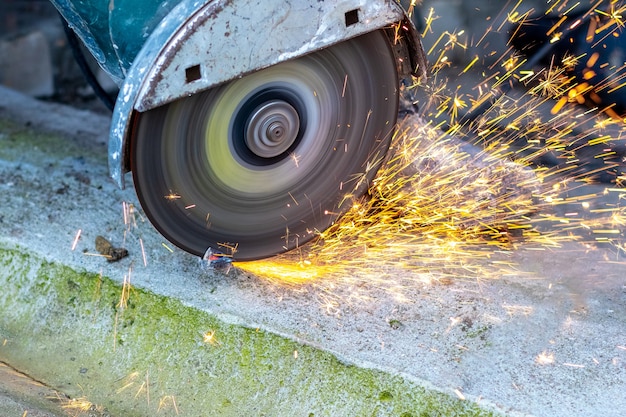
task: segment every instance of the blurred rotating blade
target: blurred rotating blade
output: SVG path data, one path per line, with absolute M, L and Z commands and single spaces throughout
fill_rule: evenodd
M 301 245 L 329 226 L 351 206 L 352 200 L 365 192 L 387 150 L 398 112 L 398 79 L 394 57 L 385 34 L 379 30 L 293 60 L 275 65 L 213 89 L 137 115 L 131 149 L 131 164 L 136 190 L 143 209 L 156 228 L 171 242 L 190 253 L 201 256 L 209 249 L 228 253 L 235 247 L 235 260 L 250 260 L 268 257 Z

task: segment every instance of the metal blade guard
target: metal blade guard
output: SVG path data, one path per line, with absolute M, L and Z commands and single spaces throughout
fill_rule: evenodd
M 202 256 L 208 248 L 218 249 L 224 239 L 238 251 L 234 255 L 237 260 L 259 259 L 297 246 L 310 238 L 312 230 L 328 227 L 337 216 L 319 220 L 322 215 L 345 199 L 339 185 L 358 172 L 331 168 L 345 161 L 324 155 L 337 151 L 338 143 L 351 134 L 338 127 L 351 125 L 356 117 L 365 120 L 359 139 L 350 141 L 350 148 L 368 148 L 350 156 L 362 165 L 379 163 L 370 160 L 374 142 L 384 149 L 397 118 L 399 80 L 414 75 L 425 76 L 426 60 L 417 32 L 400 3 L 392 0 L 345 0 L 341 1 L 259 0 L 51 0 L 100 65 L 121 86 L 112 118 L 109 143 L 109 167 L 112 178 L 123 189 L 124 174 L 132 170 L 140 201 L 155 227 L 171 241 L 186 251 Z M 286 155 L 297 156 L 301 149 L 306 174 L 298 178 L 298 184 L 285 181 L 284 189 L 259 185 L 260 193 L 217 184 L 224 179 L 210 165 L 221 165 L 211 153 L 217 149 L 229 163 L 223 163 L 238 178 L 251 170 L 260 177 L 284 177 Z M 321 194 L 336 194 L 333 198 L 306 212 L 281 213 L 285 196 L 298 203 L 291 190 L 313 195 L 318 187 Z M 166 200 L 167 193 L 160 190 L 171 183 L 198 183 L 183 190 L 203 201 L 176 209 L 155 199 Z M 203 206 L 205 200 L 207 208 L 187 225 L 165 224 L 189 207 Z M 231 123 L 226 123 L 224 147 L 217 148 L 209 134 L 218 120 L 230 117 L 229 111 L 233 112 Z M 321 186 L 321 178 L 304 186 L 308 178 L 321 174 L 316 166 L 331 170 L 329 176 L 337 177 L 334 184 Z M 330 91 L 328 101 L 315 104 L 316 90 L 309 100 L 307 90 L 318 87 L 311 79 L 320 76 L 319 89 Z M 355 91 L 352 96 L 333 95 L 338 83 Z M 213 207 L 210 192 L 233 196 Z M 153 146 L 162 147 L 154 152 L 155 164 L 135 152 L 151 152 Z M 158 175 L 167 172 L 155 187 L 143 177 Z M 195 170 L 183 171 L 179 165 L 187 165 L 190 159 L 198 159 Z M 219 103 L 224 98 L 246 102 L 238 107 Z M 206 220 L 222 210 L 227 222 Z M 385 105 L 387 115 L 369 121 L 368 113 L 381 113 Z M 165 120 L 157 132 L 144 125 L 158 123 L 161 118 Z M 369 109 L 352 103 L 373 100 Z M 246 237 L 246 228 L 254 236 L 257 223 L 259 231 L 254 239 Z M 378 123 L 380 129 L 369 134 L 370 125 Z M 241 219 L 241 229 L 227 227 Z M 201 122 L 188 121 L 190 112 Z M 183 156 L 169 156 L 169 148 Z M 179 219 L 184 223 L 189 213 L 185 212 Z M 247 221 L 256 211 L 259 219 Z M 160 137 L 153 144 L 150 134 Z M 272 216 L 287 219 L 282 224 Z M 309 102 L 320 107 L 311 111 Z M 249 202 L 258 198 L 258 206 Z M 363 194 L 365 187 L 354 190 Z M 358 84 L 349 85 L 353 77 Z M 247 91 L 238 95 L 231 91 Z

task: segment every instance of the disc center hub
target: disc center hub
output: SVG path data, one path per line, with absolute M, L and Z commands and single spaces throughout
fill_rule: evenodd
M 245 141 L 248 148 L 256 155 L 263 158 L 272 158 L 280 155 L 290 148 L 297 138 L 300 127 L 300 122 L 297 110 L 290 104 L 284 100 L 276 99 L 259 105 L 252 113 L 248 120 L 245 130 Z

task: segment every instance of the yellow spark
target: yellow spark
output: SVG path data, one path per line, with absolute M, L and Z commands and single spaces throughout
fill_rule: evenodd
M 538 95 L 545 96 L 552 98 L 560 98 L 566 91 L 573 78 L 566 76 L 564 68 L 560 68 L 554 65 L 552 60 L 548 69 L 544 70 L 539 73 L 540 81 L 538 85 L 530 89 L 530 93 Z
M 571 70 L 575 68 L 579 63 L 583 55 L 579 56 L 575 56 L 568 53 L 566 53 L 566 55 L 562 58 L 561 63 L 563 68 L 569 70 Z
M 220 342 L 219 342 L 215 336 L 215 331 L 213 330 L 209 330 L 203 334 L 203 341 L 205 344 L 209 344 L 212 346 L 218 346 L 222 343 Z
M 444 31 L 439 37 L 435 43 L 433 44 L 428 52 L 429 56 L 442 40 L 447 39 L 444 44 L 444 50 L 448 50 L 453 49 L 456 45 L 466 50 L 467 44 L 459 42 L 459 36 L 463 35 L 464 31 L 457 32 L 452 32 Z
M 136 383 L 132 382 L 130 382 L 124 385 L 120 388 L 117 391 L 118 394 L 133 386 Z
M 544 14 L 547 15 L 549 15 L 559 3 L 562 0 L 557 0 L 546 10 Z
M 231 257 L 237 252 L 238 248 L 238 244 L 232 244 L 225 242 L 218 242 L 218 246 L 223 249 L 224 254 L 221 256 L 230 257 Z
M 626 6 L 622 6 L 617 9 L 615 8 L 615 4 L 613 3 L 610 8 L 610 12 L 605 12 L 599 9 L 595 9 L 595 12 L 599 14 L 609 18 L 609 19 L 604 25 L 597 29 L 596 28 L 596 33 L 600 33 L 610 28 L 615 24 L 619 30 L 624 28 L 624 20 L 622 15 L 626 10 Z
M 150 404 L 150 389 L 149 374 L 147 370 L 146 373 L 145 382 L 146 396 L 148 407 Z
M 432 7 L 429 9 L 429 13 L 428 15 L 425 19 L 425 24 L 424 31 L 423 29 L 424 34 L 431 33 L 432 33 L 432 23 L 439 18 L 438 16 L 434 16 L 434 10 Z
M 547 351 L 543 351 L 543 352 L 536 356 L 535 358 L 535 362 L 540 365 L 550 365 L 554 363 L 554 353 Z
M 130 292 L 132 288 L 130 283 L 131 275 L 131 269 L 129 268 L 128 274 L 124 274 L 123 281 L 122 289 L 119 302 L 116 306 L 118 309 L 122 310 L 126 309 L 128 305 L 128 301 L 130 297 Z
M 523 0 L 518 0 L 517 4 L 513 7 L 511 11 L 507 12 L 507 21 L 511 23 L 515 23 L 519 21 L 519 13 L 516 9 L 522 4 Z
M 64 409 L 74 411 L 79 411 L 86 412 L 91 410 L 94 405 L 93 403 L 89 401 L 86 397 L 81 397 L 74 399 L 68 399 L 66 403 L 61 406 Z
M 453 101 L 453 105 L 452 105 L 450 113 L 451 117 L 451 121 L 453 121 L 458 117 L 458 113 L 459 109 L 463 109 L 463 108 L 467 107 L 466 101 L 462 99 L 463 95 L 455 95 Z
M 497 77 L 497 81 L 494 85 L 494 87 L 498 87 L 514 75 L 516 70 L 520 68 L 527 60 L 523 59 L 516 55 L 511 55 L 507 60 L 506 59 L 502 65 L 507 71 L 503 76 Z
M 310 261 L 284 262 L 286 261 L 278 259 L 272 259 L 249 262 L 240 262 L 236 265 L 241 269 L 247 271 L 256 275 L 264 277 L 274 281 L 286 284 L 294 284 L 298 285 L 308 282 L 313 282 L 326 276 L 331 276 L 342 269 L 329 265 L 323 266 L 315 265 Z
M 551 114 L 555 115 L 558 114 L 563 107 L 567 102 L 567 98 L 563 97 L 559 99 L 559 100 L 551 109 Z
M 145 392 L 146 396 L 146 401 L 150 407 L 150 376 L 149 371 L 146 371 L 146 376 L 137 389 L 133 398 L 137 399 L 141 394 Z M 124 385 L 115 392 L 118 394 L 120 394 L 128 389 L 136 386 L 138 382 L 136 381 L 139 377 L 139 372 L 132 372 L 127 376 L 123 379 Z
M 180 195 L 172 193 L 169 194 L 165 196 L 164 196 L 167 200 L 171 201 L 183 198 Z
M 545 69 L 523 67 L 526 61 L 511 48 L 501 55 L 489 50 L 486 55 L 493 64 L 473 88 L 461 88 L 461 77 L 475 71 L 482 59 L 477 53 L 452 82 L 444 78 L 442 69 L 455 64 L 448 58 L 451 49 L 467 47 L 463 32 L 443 32 L 437 36 L 428 53 L 433 55 L 433 76 L 429 82 L 411 87 L 424 89 L 426 97 L 419 110 L 427 118 L 418 120 L 409 118 L 400 124 L 392 141 L 390 153 L 372 183 L 365 198 L 357 200 L 341 218 L 309 245 L 270 260 L 238 263 L 239 267 L 276 284 L 304 291 L 313 286 L 322 290 L 316 301 L 330 314 L 341 314 L 341 306 L 335 289 L 340 283 L 350 288 L 350 302 L 359 302 L 367 297 L 361 286 L 384 288 L 400 300 L 405 299 L 403 292 L 419 283 L 431 284 L 461 277 L 499 277 L 508 273 L 525 274 L 524 267 L 498 256 L 514 250 L 547 252 L 567 242 L 581 241 L 593 247 L 597 238 L 623 252 L 620 228 L 626 221 L 624 210 L 603 205 L 601 193 L 574 196 L 577 187 L 593 181 L 593 176 L 607 170 L 610 162 L 617 159 L 612 144 L 626 135 L 621 120 L 597 117 L 598 110 L 580 109 L 579 105 L 599 87 L 590 71 L 585 79 L 576 79 L 570 71 L 581 63 L 594 64 L 592 56 L 566 56 L 558 63 L 555 58 Z M 571 12 L 572 3 L 560 1 L 550 1 L 550 8 L 561 13 L 549 36 L 581 24 L 582 20 L 568 21 L 566 15 Z M 470 155 L 454 143 L 447 134 L 462 137 L 482 147 L 479 156 Z M 593 157 L 607 163 L 599 168 L 587 169 L 580 155 L 595 145 L 606 148 L 593 151 Z M 500 87 L 520 81 L 528 90 L 523 97 L 499 93 Z M 502 309 L 511 315 L 530 315 L 535 313 L 531 305 L 503 305 Z M 524 25 L 532 14 L 519 12 L 520 0 L 505 17 Z M 552 152 L 560 163 L 552 168 L 534 165 L 535 159 Z M 480 112 L 468 121 L 459 122 L 460 112 L 467 107 Z M 431 34 L 435 13 L 431 8 L 426 18 L 426 33 Z M 344 183 L 345 202 L 352 201 L 351 183 Z M 550 352 L 545 352 L 536 359 L 541 364 L 549 360 Z M 610 85 L 604 80 L 604 91 L 616 87 L 624 79 Z M 617 112 L 607 105 L 603 112 L 612 116 Z M 557 215 L 554 210 L 569 204 L 573 205 Z M 616 176 L 616 190 L 626 177 Z M 575 233 L 580 230 L 585 230 L 585 239 Z M 402 270 L 402 278 L 396 276 L 394 269 Z M 552 109 L 550 115 L 538 108 Z
M 122 386 L 116 390 L 116 394 L 120 394 L 130 388 L 134 387 L 136 384 L 139 377 L 139 372 L 135 371 L 117 381 L 122 381 Z M 147 372 L 146 374 L 146 381 L 147 379 Z
M 179 416 L 179 410 L 176 403 L 175 397 L 172 395 L 164 395 L 166 396 L 162 396 L 159 400 L 159 404 L 157 409 L 157 413 L 158 413 L 163 409 L 167 408 L 169 405 L 169 403 L 171 403 L 177 416 L 178 414 Z
M 462 73 L 466 73 L 469 69 L 473 67 L 474 65 L 479 59 L 478 55 L 477 54 L 464 69 L 462 72 Z
M 567 16 L 563 15 L 546 33 L 546 36 L 549 36 L 556 31 L 557 27 L 558 28 L 566 21 L 567 17 Z
M 534 77 L 535 74 L 533 70 L 522 70 L 521 69 L 520 74 L 524 76 L 518 79 L 520 80 L 518 81 L 523 82 L 533 77 Z

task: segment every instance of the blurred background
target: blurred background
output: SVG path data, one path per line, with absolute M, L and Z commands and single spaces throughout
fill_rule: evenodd
M 100 112 L 109 112 L 96 96 L 86 80 L 74 57 L 58 13 L 52 4 L 46 0 L 1 0 L 0 5 L 0 84 L 40 99 L 60 102 Z M 85 54 L 92 69 L 101 85 L 108 91 L 112 93 L 118 88 L 99 67 L 89 54 Z
M 592 181 L 621 184 L 626 147 L 621 143 L 624 110 L 615 100 L 626 102 L 626 98 L 619 86 L 624 75 L 624 43 L 619 34 L 623 26 L 621 19 L 622 2 L 556 0 L 549 2 L 538 0 L 493 1 L 431 0 L 416 1 L 402 0 L 423 36 L 422 41 L 431 66 L 429 81 L 410 90 L 416 108 L 425 119 L 467 141 L 489 147 L 494 140 L 516 148 L 520 152 L 514 155 L 539 166 L 562 167 L 576 159 L 576 168 L 570 173 L 576 176 L 583 172 L 597 172 Z M 41 99 L 59 102 L 107 114 L 111 111 L 98 98 L 77 64 L 60 18 L 52 4 L 46 0 L 3 0 L 0 4 L 0 84 Z M 604 140 L 581 147 L 579 142 L 598 121 L 573 120 L 575 127 L 569 131 L 561 129 L 576 107 L 578 112 L 592 108 L 595 116 L 612 119 L 607 131 L 597 133 L 598 137 L 609 136 L 612 140 Z M 117 87 L 98 66 L 89 53 L 83 53 L 87 65 L 106 94 L 114 99 Z M 488 136 L 482 135 L 478 127 L 487 123 L 492 127 Z M 528 107 L 523 113 L 510 111 L 510 106 Z M 585 35 L 593 28 L 598 33 L 585 41 Z M 592 66 L 590 60 L 596 52 L 600 55 Z M 558 112 L 560 120 L 556 123 L 551 121 Z M 604 94 L 608 91 L 613 93 L 607 98 Z M 503 110 L 507 117 L 499 118 Z M 558 143 L 550 145 L 556 136 Z
M 97 101 L 92 89 L 88 85 L 75 61 L 56 10 L 48 0 L 3 0 L 0 4 L 0 83 L 6 86 L 36 97 L 68 103 L 98 110 L 105 110 Z M 424 45 L 427 52 L 438 39 L 432 34 L 451 33 L 460 33 L 464 40 L 482 36 L 497 16 L 505 10 L 505 2 L 480 0 L 470 2 L 459 0 L 426 0 L 414 9 L 414 21 L 421 31 L 425 29 L 425 20 L 432 8 L 437 16 L 428 27 L 429 35 L 424 37 Z M 483 49 L 487 44 L 492 50 L 503 51 L 507 49 L 507 36 L 502 33 L 491 32 L 479 48 Z M 459 65 L 477 54 L 483 54 L 484 50 L 456 48 L 450 56 L 451 62 Z M 112 92 L 116 87 L 90 58 L 91 66 L 105 89 Z M 542 7 L 545 2 L 538 0 L 525 0 L 519 10 Z M 405 9 L 410 7 L 411 0 L 402 0 Z M 492 56 L 494 61 L 498 56 Z

